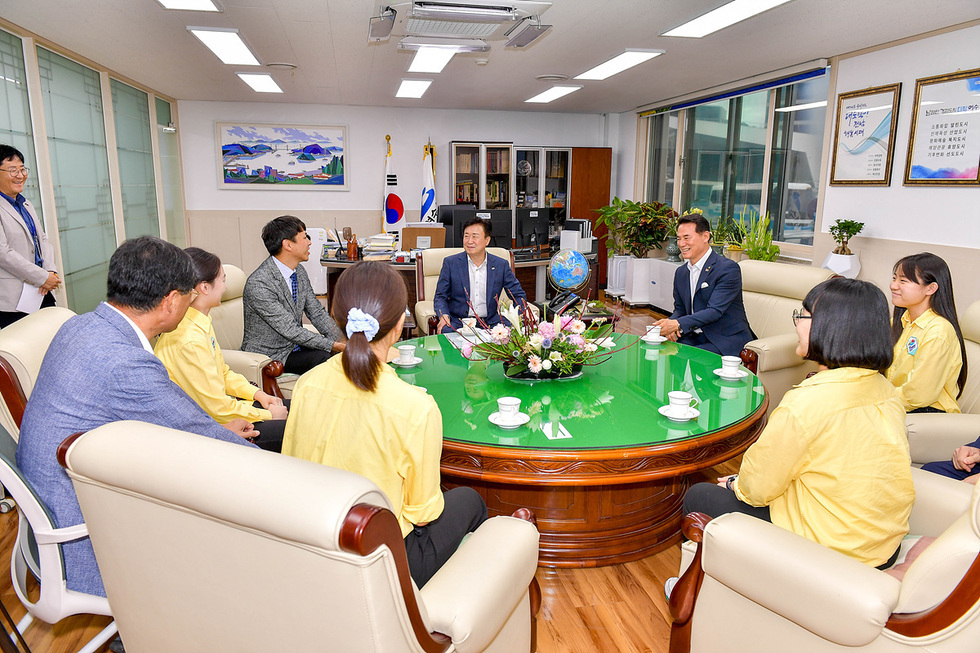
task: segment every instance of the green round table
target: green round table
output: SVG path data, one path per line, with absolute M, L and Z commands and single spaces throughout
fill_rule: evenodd
M 681 502 L 693 472 L 718 464 L 743 452 L 758 436 L 764 425 L 768 400 L 762 383 L 752 373 L 737 381 L 723 381 L 713 372 L 722 366 L 718 355 L 676 343 L 649 345 L 628 334 L 613 334 L 618 350 L 602 365 L 585 367 L 579 379 L 526 382 L 506 379 L 500 362 L 467 361 L 444 334 L 398 343 L 416 345 L 422 362 L 413 368 L 397 368 L 401 379 L 424 388 L 436 399 L 443 417 L 444 440 L 441 467 L 443 486 L 471 486 L 484 496 L 491 516 L 527 507 L 535 512 L 540 533 L 540 564 L 547 566 L 569 567 L 607 565 L 645 557 L 680 540 Z M 672 422 L 658 413 L 672 390 L 686 390 L 700 399 L 698 419 L 685 423 Z M 515 430 L 505 430 L 488 422 L 499 397 L 517 396 L 531 421 Z

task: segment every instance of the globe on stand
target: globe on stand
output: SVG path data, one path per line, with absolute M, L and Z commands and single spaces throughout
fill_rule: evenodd
M 562 249 L 550 261 L 547 270 L 548 280 L 559 292 L 549 305 L 550 309 L 556 312 L 560 312 L 578 303 L 581 299 L 575 294 L 588 286 L 591 272 L 587 259 L 581 252 L 571 249 Z

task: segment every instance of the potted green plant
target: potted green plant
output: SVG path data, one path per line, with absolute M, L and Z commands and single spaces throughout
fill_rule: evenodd
M 744 209 L 739 219 L 740 226 L 743 231 L 743 244 L 745 255 L 754 260 L 774 261 L 778 258 L 780 251 L 779 247 L 773 241 L 773 236 L 770 226 L 770 219 L 768 214 L 762 216 L 750 210 L 747 220 Z
M 848 246 L 849 240 L 862 231 L 864 226 L 864 222 L 842 219 L 837 219 L 829 230 L 837 246 L 827 257 L 823 262 L 822 267 L 833 271 L 842 276 L 849 278 L 856 278 L 862 267 L 858 256 L 852 253 Z
M 615 197 L 610 205 L 597 210 L 599 216 L 596 223 L 607 228 L 607 247 L 610 253 L 617 253 L 621 256 L 612 256 L 609 265 L 606 294 L 618 295 L 625 293 L 627 285 L 648 289 L 651 277 L 650 262 L 645 262 L 650 249 L 661 249 L 670 227 L 669 222 L 679 215 L 668 205 L 658 202 L 635 202 Z

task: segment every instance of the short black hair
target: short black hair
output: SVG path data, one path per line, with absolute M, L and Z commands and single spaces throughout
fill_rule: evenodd
M 466 229 L 474 225 L 479 225 L 483 227 L 485 237 L 490 237 L 492 234 L 491 222 L 478 217 L 473 217 L 466 221 L 463 226 L 461 233 L 465 232 Z
M 26 162 L 21 151 L 10 145 L 4 144 L 0 144 L 0 163 L 12 158 L 16 158 L 20 160 L 22 164 Z
M 279 254 L 282 249 L 282 242 L 285 240 L 293 240 L 299 232 L 306 230 L 306 226 L 299 218 L 289 215 L 283 215 L 272 220 L 263 227 L 262 234 L 262 239 L 265 246 L 269 253 L 274 256 Z
M 152 310 L 171 292 L 175 290 L 182 294 L 190 292 L 194 287 L 194 271 L 190 257 L 184 250 L 157 237 L 144 236 L 127 240 L 119 246 L 110 259 L 107 278 L 107 300 L 113 304 L 130 308 L 141 313 Z
M 684 224 L 694 224 L 697 233 L 711 232 L 711 226 L 707 219 L 702 214 L 696 213 L 690 213 L 692 214 L 681 215 L 677 220 L 677 226 L 679 227 Z
M 883 371 L 891 365 L 893 358 L 893 347 L 890 331 L 888 303 L 883 292 L 873 284 L 865 281 L 836 277 L 818 284 L 808 293 L 803 302 L 803 306 L 811 315 L 811 324 L 806 358 L 829 368 L 852 367 Z

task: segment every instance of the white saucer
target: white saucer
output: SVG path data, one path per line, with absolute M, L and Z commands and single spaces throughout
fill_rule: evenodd
M 488 418 L 491 423 L 503 429 L 515 429 L 527 423 L 530 419 L 530 415 L 520 412 L 518 413 L 516 421 L 502 421 L 499 412 L 493 412 Z
M 736 370 L 735 374 L 731 375 L 724 373 L 723 368 L 719 368 L 712 371 L 718 376 L 725 380 L 736 380 L 744 378 L 748 376 L 749 372 L 746 370 L 740 369 Z
M 393 360 L 392 364 L 398 367 L 404 368 L 408 368 L 413 367 L 417 365 L 424 360 L 420 357 L 415 357 L 412 362 L 408 363 L 403 363 L 398 359 Z
M 649 344 L 660 344 L 668 340 L 668 338 L 663 336 L 645 336 L 640 337 L 641 340 Z
M 690 408 L 686 416 L 678 416 L 671 412 L 669 405 L 659 407 L 658 411 L 662 415 L 675 422 L 684 422 L 696 419 L 700 416 L 700 412 L 696 409 Z

